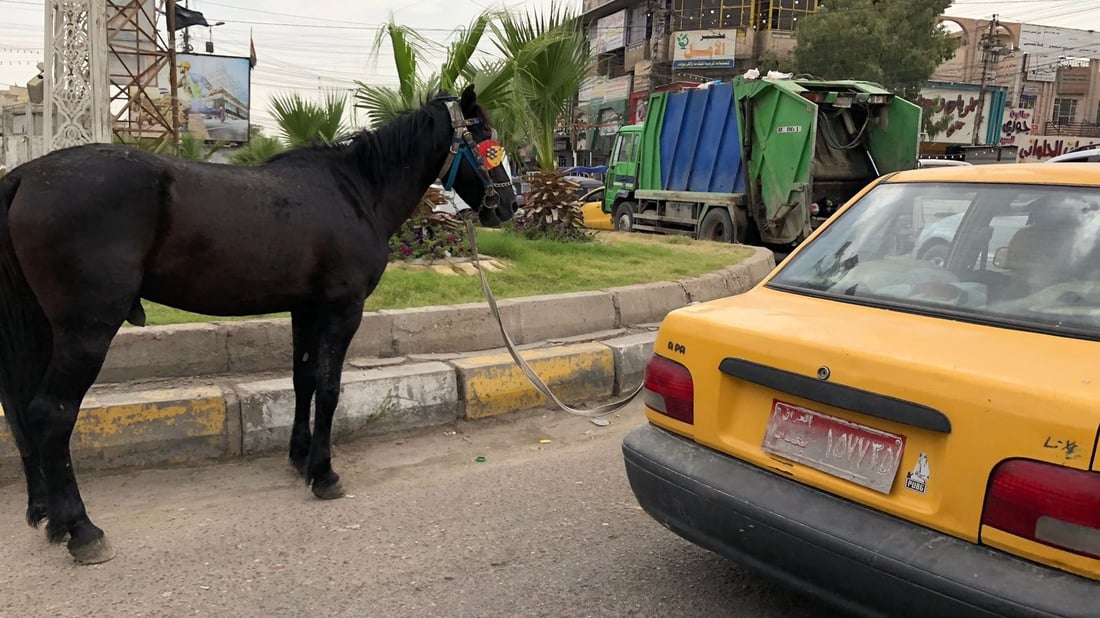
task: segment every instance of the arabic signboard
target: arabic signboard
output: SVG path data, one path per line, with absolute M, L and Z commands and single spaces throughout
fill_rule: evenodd
M 974 133 L 978 129 L 976 123 L 979 95 L 978 86 L 973 88 L 927 87 L 922 89 L 916 102 L 922 109 L 922 113 L 928 116 L 934 125 L 947 117 L 951 118 L 945 128 L 937 133 L 928 135 L 927 142 L 957 144 L 971 144 Z M 993 97 L 987 96 L 982 114 L 984 118 L 990 118 L 990 104 Z
M 596 53 L 606 53 L 624 47 L 625 43 L 625 30 L 627 9 L 624 9 L 597 20 L 595 31 L 592 36 L 592 51 Z
M 703 30 L 673 32 L 673 55 L 672 68 L 681 69 L 733 68 L 734 64 L 737 29 Z
M 1041 162 L 1085 146 L 1093 146 L 1100 147 L 1100 139 L 1094 138 L 1071 136 L 1029 136 L 1018 139 L 1017 143 L 1019 147 L 1017 154 L 1017 162 Z
M 1027 54 L 1027 80 L 1050 82 L 1056 81 L 1059 67 L 1069 59 L 1100 57 L 1100 33 L 1088 31 L 1031 24 L 1021 24 L 1020 51 Z
M 1000 144 L 1005 146 L 1010 145 L 1017 145 L 1022 143 L 1022 138 L 1030 136 L 1037 132 L 1039 124 L 1035 121 L 1034 110 L 1027 109 L 1010 108 L 1006 110 L 1004 122 L 1002 126 Z

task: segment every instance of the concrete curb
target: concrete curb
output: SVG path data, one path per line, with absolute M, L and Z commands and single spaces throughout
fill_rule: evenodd
M 775 267 L 772 251 L 753 247 L 755 254 L 738 264 L 702 276 L 675 281 L 612 288 L 597 291 L 502 300 L 498 303 L 506 328 L 517 345 L 660 321 L 670 311 L 693 302 L 702 302 L 745 292 Z M 288 370 L 291 356 L 290 320 L 282 318 L 122 329 L 114 339 L 97 384 L 125 383 L 143 380 L 241 374 Z M 425 353 L 450 353 L 488 350 L 504 345 L 486 302 L 459 305 L 365 312 L 348 356 L 383 358 Z
M 202 386 L 156 388 L 131 384 L 98 385 L 86 400 L 72 440 L 73 458 L 83 470 L 171 464 L 286 450 L 293 418 L 294 394 L 289 372 L 289 327 L 286 320 L 251 321 L 132 330 L 113 351 L 114 364 L 105 375 L 150 377 L 187 370 L 206 379 Z M 476 419 L 545 406 L 548 400 L 531 385 L 507 353 L 486 305 L 473 305 L 367 313 L 351 354 L 359 356 L 344 373 L 333 437 L 379 433 L 447 423 L 459 419 Z M 693 302 L 746 292 L 775 267 L 771 252 L 759 252 L 740 264 L 707 276 L 677 282 L 500 302 L 506 325 L 525 358 L 561 400 L 574 407 L 627 394 L 639 385 L 656 336 L 655 329 L 667 312 Z M 0 423 L 0 477 L 21 477 L 20 459 L 6 423 Z M 276 379 L 254 374 L 271 369 L 282 370 Z

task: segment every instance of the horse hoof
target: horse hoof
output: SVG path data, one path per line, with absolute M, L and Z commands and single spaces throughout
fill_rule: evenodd
M 107 538 L 104 536 L 82 546 L 74 548 L 70 546 L 69 549 L 70 553 L 76 562 L 80 564 L 87 565 L 97 564 L 106 562 L 112 559 L 115 555 L 114 550 Z
M 319 487 L 315 485 L 311 488 L 314 494 L 317 498 L 324 500 L 329 500 L 342 498 L 346 495 L 340 483 L 337 482 L 326 487 Z

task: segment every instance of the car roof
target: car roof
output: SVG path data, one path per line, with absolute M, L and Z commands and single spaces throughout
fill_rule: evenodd
M 1100 168 L 1094 163 L 1065 163 L 1058 165 L 1050 165 L 1046 163 L 1019 163 L 1015 164 L 992 164 L 986 165 L 934 167 L 897 172 L 884 181 L 889 183 L 906 182 L 973 182 L 1009 184 L 1072 185 L 1100 187 Z

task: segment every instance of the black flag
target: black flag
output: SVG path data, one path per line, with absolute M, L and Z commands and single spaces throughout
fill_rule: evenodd
M 175 8 L 175 30 L 191 26 L 210 26 L 201 12 L 195 11 L 176 5 Z

